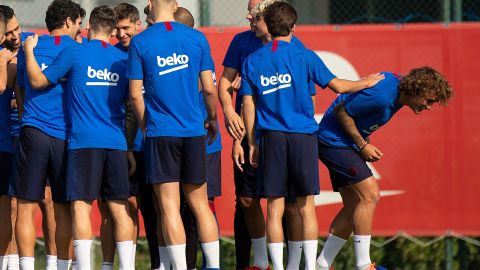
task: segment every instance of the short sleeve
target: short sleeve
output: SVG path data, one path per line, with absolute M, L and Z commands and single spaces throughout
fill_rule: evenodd
M 134 38 L 131 43 L 129 49 L 128 57 L 127 72 L 127 77 L 128 79 L 139 80 L 143 80 L 143 68 L 141 59 L 140 54 L 138 50 L 138 48 Z
M 388 106 L 385 98 L 374 88 L 370 88 L 351 94 L 346 98 L 344 102 L 345 108 L 348 114 L 352 117 L 357 117 L 379 111 Z
M 233 38 L 233 39 L 230 44 L 226 54 L 223 62 L 223 66 L 235 69 L 239 71 L 242 69 L 241 57 L 240 52 L 241 52 L 240 47 L 241 43 L 239 40 L 238 35 Z
M 16 82 L 19 87 L 21 88 L 25 88 L 25 76 L 26 72 L 25 67 L 26 69 L 25 61 L 25 57 L 23 49 L 20 49 L 18 53 L 17 60 L 17 78 Z
M 208 41 L 204 35 L 202 34 L 200 35 L 202 36 L 201 43 L 202 53 L 200 67 L 200 71 L 210 70 L 214 70 L 214 63 L 212 58 L 211 55 L 210 47 Z
M 253 96 L 254 94 L 255 85 L 253 83 L 250 78 L 250 70 L 251 72 L 250 61 L 251 57 L 248 57 L 244 63 L 242 68 L 241 79 L 241 84 L 239 92 L 239 95 L 244 96 Z
M 52 83 L 56 83 L 62 78 L 73 68 L 75 60 L 75 45 L 68 47 L 61 51 L 61 52 L 54 61 L 54 62 L 47 67 L 43 72 L 47 79 Z
M 316 53 L 310 50 L 306 50 L 305 56 L 306 60 L 309 78 L 311 80 L 321 87 L 326 88 L 329 82 L 336 77 L 326 66 L 324 63 Z

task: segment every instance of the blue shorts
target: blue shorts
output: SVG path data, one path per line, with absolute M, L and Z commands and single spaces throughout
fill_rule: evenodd
M 332 185 L 334 191 L 338 191 L 340 187 L 357 183 L 366 179 L 373 175 L 370 169 L 357 151 L 349 147 L 336 147 L 328 145 L 319 140 L 318 141 L 318 148 L 319 158 L 326 166 L 328 168 Z
M 267 197 L 289 197 L 289 193 L 293 192 L 294 196 L 306 196 L 319 194 L 319 187 L 318 152 L 316 134 L 311 134 L 289 133 L 277 131 L 264 131 L 261 138 L 259 157 L 259 164 L 261 172 L 261 181 Z
M 84 149 L 68 150 L 67 184 L 68 196 L 71 201 L 78 200 L 92 201 L 100 197 L 102 201 L 119 200 L 127 200 L 130 194 L 129 187 L 127 157 L 126 151 L 108 149 L 88 148 Z
M 249 162 L 249 151 L 248 142 L 246 138 L 244 138 L 241 143 L 242 147 L 244 151 L 245 162 L 242 166 L 243 172 L 238 169 L 234 163 L 234 177 L 235 191 L 236 197 L 249 197 L 247 198 L 259 197 L 257 189 L 257 169 L 252 166 Z
M 207 187 L 208 199 L 212 199 L 216 197 L 221 196 L 221 151 L 216 152 L 207 155 L 207 164 L 206 173 Z
M 0 151 L 0 196 L 7 195 L 8 193 L 10 184 L 12 180 L 13 158 L 13 153 L 3 152 Z
M 52 201 L 60 203 L 64 203 L 68 201 L 66 186 L 66 141 L 48 135 L 36 128 L 27 126 L 21 129 L 15 160 L 14 178 L 10 190 L 10 195 L 19 199 L 31 201 L 39 201 L 44 199 L 45 187 L 50 184 L 52 195 Z
M 146 167 L 147 183 L 156 184 L 172 182 L 178 182 L 192 184 L 202 184 L 206 182 L 206 157 L 205 136 L 197 137 L 147 137 L 145 143 L 145 163 Z
M 129 185 L 130 197 L 134 196 L 138 196 L 140 191 L 140 183 L 145 183 L 146 176 L 145 171 L 145 161 L 143 152 L 135 152 L 137 151 L 133 152 L 133 153 L 136 163 L 136 168 L 135 173 L 131 176 L 129 178 Z

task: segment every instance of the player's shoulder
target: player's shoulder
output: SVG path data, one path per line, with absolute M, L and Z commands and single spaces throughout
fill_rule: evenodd
M 291 41 L 291 43 L 301 48 L 305 48 L 305 46 L 300 39 L 299 39 L 294 35 L 293 34 Z

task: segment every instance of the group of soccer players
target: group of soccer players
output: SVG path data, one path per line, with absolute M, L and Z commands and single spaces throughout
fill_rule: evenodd
M 208 41 L 202 33 L 193 29 L 194 21 L 188 10 L 178 7 L 175 0 L 151 0 L 145 9 L 147 28 L 142 31 L 139 10 L 125 2 L 115 7 L 99 6 L 92 10 L 87 27 L 88 41 L 78 37 L 85 11 L 71 0 L 54 0 L 48 7 L 45 20 L 49 35 L 40 36 L 22 33 L 11 7 L 0 6 L 0 40 L 5 48 L 0 51 L 0 164 L 1 168 L 0 215 L 11 223 L 11 211 L 16 215 L 15 226 L 0 237 L 0 265 L 2 269 L 24 269 L 34 269 L 35 224 L 34 217 L 38 203 L 45 199 L 46 186 L 51 190 L 56 227 L 54 237 L 57 253 L 56 261 L 47 269 L 70 269 L 74 258 L 76 269 L 90 269 L 90 250 L 93 238 L 90 217 L 93 201 L 97 200 L 102 217 L 101 236 L 103 259 L 102 269 L 112 269 L 116 249 L 121 269 L 134 269 L 139 208 L 143 213 L 153 269 L 195 269 L 198 241 L 203 252 L 205 269 L 220 269 L 220 251 L 214 201 L 221 193 L 221 141 L 218 129 L 216 106 L 218 97 L 224 113 L 226 129 L 233 140 L 232 154 L 236 192 L 235 229 L 237 269 L 269 269 L 268 251 L 274 269 L 283 269 L 284 235 L 288 241 L 288 269 L 298 269 L 303 250 L 306 269 L 328 269 L 349 236 L 353 233 L 357 269 L 374 269 L 369 256 L 371 226 L 380 191 L 366 163 L 379 160 L 383 153 L 368 141 L 369 135 L 390 120 L 399 109 L 406 106 L 419 113 L 437 103 L 446 104 L 454 92 L 441 74 L 429 67 L 418 68 L 403 77 L 394 73 L 373 74 L 358 81 L 343 80 L 332 74 L 319 57 L 293 36 L 297 15 L 294 7 L 282 0 L 249 0 L 247 17 L 252 29 L 235 35 L 223 61 L 224 68 L 217 89 L 213 62 Z M 318 158 L 328 167 L 334 191 L 340 191 L 344 206 L 333 220 L 325 246 L 317 259 L 318 231 L 313 196 L 319 193 Z M 315 84 L 340 94 L 330 107 L 319 125 L 314 120 Z M 17 140 L 11 133 L 14 125 L 11 121 L 13 96 L 17 103 L 21 128 Z M 268 198 L 266 223 L 260 203 L 260 198 Z M 115 46 L 108 44 L 112 35 L 119 40 Z M 249 263 L 252 246 L 254 261 Z M 15 197 L 16 209 L 11 206 Z

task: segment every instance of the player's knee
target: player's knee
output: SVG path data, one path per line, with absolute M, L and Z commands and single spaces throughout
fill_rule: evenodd
M 288 218 L 296 218 L 296 217 L 300 218 L 300 213 L 298 207 L 296 203 L 286 203 L 285 206 L 285 210 L 284 215 Z
M 247 210 L 251 210 L 252 209 L 256 206 L 256 200 L 254 198 L 250 197 L 238 197 L 239 203 L 243 209 Z

